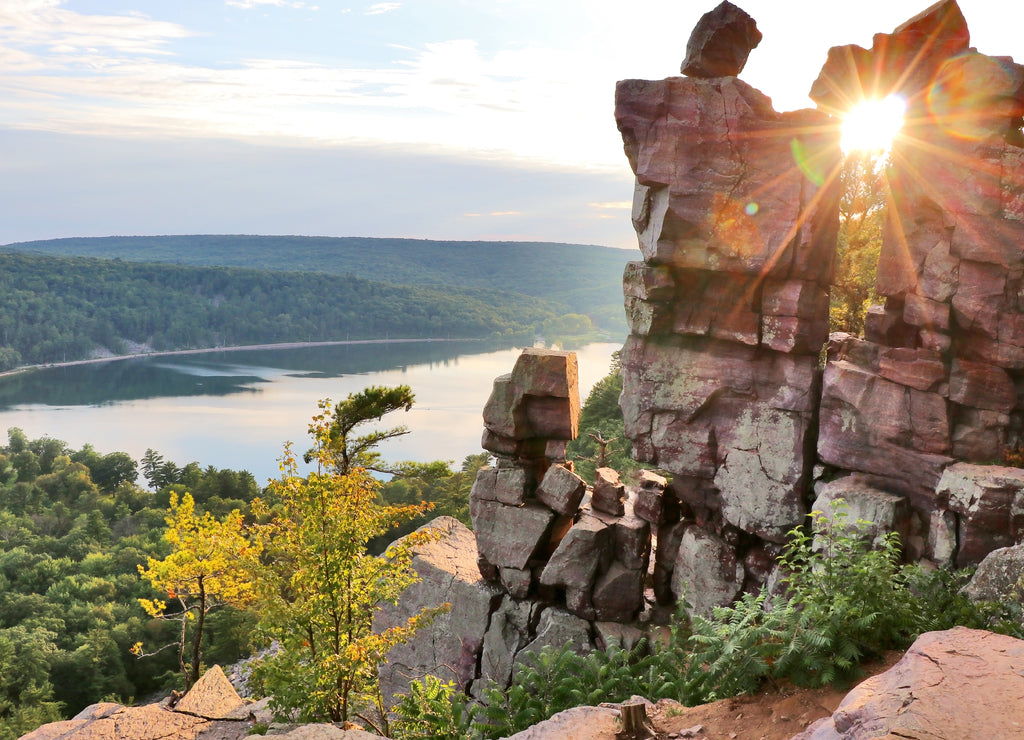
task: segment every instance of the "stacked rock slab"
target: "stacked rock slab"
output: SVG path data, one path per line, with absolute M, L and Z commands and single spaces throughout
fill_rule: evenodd
M 718 67 L 696 63 L 692 37 L 684 69 L 692 75 L 655 81 L 628 80 L 617 83 L 615 116 L 636 181 L 632 216 L 643 260 L 628 264 L 624 277 L 625 305 L 631 332 L 622 352 L 622 408 L 635 456 L 673 474 L 672 490 L 682 503 L 682 524 L 664 522 L 658 540 L 678 548 L 677 556 L 659 551 L 655 589 L 662 589 L 669 569 L 672 592 L 694 603 L 696 589 L 715 594 L 698 612 L 732 600 L 744 586 L 764 579 L 763 555 L 805 519 L 815 437 L 819 353 L 828 333 L 828 287 L 832 279 L 837 226 L 839 134 L 827 115 L 814 110 L 777 113 L 766 96 L 734 76 L 710 76 Z M 732 5 L 727 10 L 738 26 L 749 29 L 754 22 Z M 706 38 L 701 24 L 712 23 L 722 6 L 700 20 L 693 38 Z M 755 46 L 761 34 L 746 34 Z
M 520 355 L 511 374 L 499 377 L 485 409 L 483 447 L 494 454 L 497 464 L 479 471 L 471 493 L 471 507 L 480 573 L 505 593 L 491 612 L 480 655 L 480 687 L 490 679 L 506 685 L 523 653 L 549 645 L 575 645 L 583 652 L 600 640 L 636 641 L 630 629 L 609 626 L 634 622 L 645 608 L 644 590 L 651 549 L 651 526 L 663 518 L 665 479 L 650 472 L 642 480 L 643 500 L 638 511 L 615 470 L 599 468 L 592 489 L 565 460 L 565 444 L 577 435 L 579 408 L 575 353 L 528 349 Z
M 907 104 L 905 129 L 893 145 L 889 175 L 889 202 L 876 288 L 886 301 L 869 312 L 865 341 L 838 335 L 830 343 L 823 385 L 818 455 L 829 467 L 873 476 L 876 488 L 906 497 L 915 511 L 912 528 L 926 555 L 937 561 L 976 564 L 987 552 L 1013 543 L 1016 533 L 1008 512 L 1015 496 L 1005 486 L 1006 471 L 979 468 L 944 472 L 954 460 L 970 463 L 998 461 L 1006 448 L 1020 445 L 1024 426 L 1021 392 L 1024 375 L 1024 152 L 1020 118 L 1024 109 L 1024 68 L 1006 57 L 988 57 L 969 47 L 969 31 L 957 3 L 950 0 L 936 4 L 888 34 L 876 34 L 871 49 L 849 46 L 833 48 L 810 94 L 822 110 L 839 115 L 857 101 L 850 91 L 900 96 Z M 964 473 L 980 479 L 985 501 L 971 505 L 949 490 L 963 488 Z

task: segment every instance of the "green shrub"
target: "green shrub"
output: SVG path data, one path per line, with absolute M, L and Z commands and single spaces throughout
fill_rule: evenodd
M 790 680 L 799 685 L 814 686 L 843 682 L 855 677 L 862 659 L 888 649 L 904 646 L 920 631 L 901 564 L 898 535 L 889 533 L 873 544 L 865 522 L 848 523 L 845 505 L 838 501 L 829 517 L 819 512 L 812 513 L 813 535 L 800 528 L 794 529 L 780 559 L 786 593 L 772 597 L 769 607 L 767 591 L 745 596 L 732 606 L 716 608 L 711 619 L 694 619 L 691 659 L 702 668 L 695 695 L 687 698 L 701 702 L 754 691 L 765 678 Z
M 393 709 L 397 718 L 391 725 L 392 737 L 402 740 L 461 740 L 472 737 L 472 715 L 468 708 L 468 698 L 458 691 L 453 682 L 442 682 L 439 678 L 428 674 L 421 680 L 411 682 L 409 694 L 397 695 L 399 702 Z
M 943 568 L 930 569 L 914 564 L 904 569 L 910 600 L 910 608 L 918 617 L 918 632 L 945 630 L 957 626 L 988 630 L 1024 639 L 1024 622 L 1022 618 L 1022 597 L 1024 591 L 1019 584 L 1016 598 L 1001 602 L 975 602 L 962 591 L 973 575 L 974 569 L 951 570 Z

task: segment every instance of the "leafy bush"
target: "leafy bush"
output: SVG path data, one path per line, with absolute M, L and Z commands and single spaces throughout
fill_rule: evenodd
M 459 692 L 453 682 L 443 682 L 435 676 L 427 674 L 422 681 L 416 680 L 411 683 L 409 694 L 397 695 L 399 702 L 393 709 L 398 719 L 391 724 L 391 736 L 400 740 L 461 740 L 472 736 L 472 714 L 469 710 L 467 697 Z
M 909 608 L 917 615 L 918 632 L 945 630 L 957 626 L 962 626 L 1005 634 L 1024 639 L 1024 604 L 1024 582 L 1017 585 L 1016 598 L 1001 602 L 975 602 L 962 591 L 970 580 L 974 572 L 973 568 L 958 570 L 940 569 L 928 569 L 916 564 L 904 568 L 910 602 Z
M 839 502 L 829 518 L 820 512 L 812 513 L 814 536 L 799 528 L 794 529 L 780 559 L 787 592 L 772 597 L 769 609 L 767 591 L 745 596 L 733 606 L 716 608 L 712 619 L 695 618 L 693 628 L 693 661 L 703 667 L 695 695 L 686 699 L 700 703 L 755 690 L 764 678 L 788 679 L 799 685 L 818 686 L 847 681 L 855 676 L 862 659 L 888 649 L 905 646 L 920 630 L 900 562 L 899 537 L 891 532 L 873 544 L 863 522 L 847 524 L 845 507 Z

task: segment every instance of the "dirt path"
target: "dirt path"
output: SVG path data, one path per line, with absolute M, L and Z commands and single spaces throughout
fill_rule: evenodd
M 470 339 L 426 338 L 424 339 L 377 339 L 279 343 L 235 346 L 228 346 L 168 351 L 151 351 L 79 360 L 24 366 L 0 373 L 0 378 L 41 369 L 57 368 L 119 361 L 131 359 L 157 357 L 190 355 L 217 352 L 227 352 L 251 350 L 272 350 L 330 346 L 380 344 L 398 344 L 422 342 L 440 343 L 447 342 L 484 341 Z
M 806 689 L 787 684 L 769 686 L 757 694 L 733 698 L 690 708 L 668 701 L 659 702 L 651 715 L 659 739 L 690 738 L 697 740 L 788 740 L 819 718 L 831 715 L 840 702 L 852 687 Z M 864 673 L 861 680 L 886 670 L 902 657 L 902 652 L 893 651 L 863 666 Z

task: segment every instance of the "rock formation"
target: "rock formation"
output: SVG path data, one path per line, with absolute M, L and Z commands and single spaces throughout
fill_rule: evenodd
M 636 180 L 633 217 L 644 261 L 629 264 L 624 275 L 625 304 L 631 332 L 622 353 L 623 387 L 621 405 L 636 457 L 673 474 L 672 494 L 681 501 L 686 529 L 678 556 L 661 558 L 670 570 L 682 568 L 670 581 L 673 594 L 701 602 L 700 612 L 733 599 L 743 587 L 763 577 L 743 562 L 784 539 L 787 531 L 803 522 L 808 509 L 819 386 L 818 355 L 828 333 L 828 290 L 833 274 L 839 191 L 834 173 L 840 160 L 838 133 L 825 112 L 775 113 L 768 98 L 734 76 L 699 76 L 652 81 L 628 80 L 617 84 L 615 115 Z M 677 525 L 672 520 L 659 522 L 659 539 L 676 540 L 662 531 Z M 714 569 L 709 558 L 723 558 Z
M 870 520 L 875 539 L 897 531 L 908 559 L 963 567 L 1024 539 L 1024 469 L 989 464 L 1024 436 L 1024 94 L 1024 68 L 1003 57 L 988 57 L 970 49 L 968 29 L 955 1 L 943 0 L 889 33 L 876 35 L 871 49 L 848 46 L 832 50 L 810 92 L 819 109 L 777 113 L 766 96 L 735 77 L 761 38 L 752 19 L 727 1 L 701 19 L 689 42 L 683 77 L 619 82 L 614 113 L 636 181 L 632 216 L 642 258 L 626 267 L 623 288 L 630 333 L 621 353 L 623 388 L 620 404 L 636 458 L 671 474 L 671 484 L 651 472 L 628 491 L 613 470 L 601 469 L 590 488 L 564 463 L 564 444 L 577 430 L 574 356 L 527 349 L 510 375 L 498 378 L 484 413 L 484 447 L 497 455 L 497 465 L 480 472 L 470 498 L 482 575 L 505 592 L 483 640 L 480 675 L 507 682 L 517 654 L 533 643 L 541 615 L 557 616 L 581 646 L 600 633 L 635 639 L 628 630 L 646 629 L 653 614 L 685 599 L 691 613 L 704 614 L 771 580 L 781 545 L 812 509 L 828 512 L 842 498 L 851 521 Z M 865 338 L 828 333 L 829 298 L 838 241 L 841 154 L 837 118 L 864 94 L 896 94 L 907 100 L 907 127 L 892 153 L 889 206 L 878 272 L 878 289 L 886 302 L 869 311 Z
M 408 693 L 410 682 L 428 672 L 467 690 L 475 677 L 484 634 L 487 629 L 491 615 L 502 595 L 500 590 L 481 579 L 477 564 L 477 551 L 472 532 L 459 521 L 450 517 L 439 517 L 423 527 L 439 532 L 439 540 L 416 547 L 412 565 L 420 580 L 405 591 L 396 605 L 383 604 L 375 617 L 374 630 L 379 631 L 401 624 L 424 609 L 448 603 L 454 606 L 449 612 L 436 618 L 410 642 L 391 649 L 388 662 L 380 666 L 378 671 L 382 695 L 388 699 L 397 693 Z
M 1024 427 L 1020 397 L 1024 352 L 1024 306 L 1017 294 L 1024 267 L 1024 213 L 1021 209 L 1024 156 L 1020 129 L 1024 100 L 1024 68 L 1005 57 L 989 57 L 969 48 L 969 30 L 955 1 L 938 3 L 888 34 L 876 34 L 871 50 L 850 46 L 833 49 L 810 93 L 822 109 L 839 114 L 849 107 L 854 89 L 899 96 L 907 103 L 905 131 L 893 144 L 889 205 L 876 286 L 886 303 L 870 312 L 864 341 L 842 335 L 830 343 L 822 393 L 818 455 L 829 467 L 875 476 L 877 487 L 905 497 L 913 508 L 912 528 L 930 559 L 962 565 L 977 564 L 990 550 L 1016 542 L 1019 524 L 1011 514 L 1019 489 L 1010 483 L 1021 471 L 965 465 L 999 460 L 1005 448 L 1019 445 Z
M 742 71 L 751 50 L 757 47 L 763 37 L 754 20 L 744 11 L 726 0 L 714 9 L 704 14 L 692 32 L 686 50 L 686 56 L 681 65 L 682 74 L 696 77 L 709 77 L 736 76 Z
M 810 93 L 820 109 L 777 114 L 767 98 L 735 77 L 737 66 L 716 78 L 693 66 L 693 76 L 619 82 L 616 93 L 616 118 L 636 180 L 633 217 L 643 261 L 629 264 L 624 275 L 625 304 L 631 332 L 622 353 L 624 417 L 636 456 L 672 474 L 671 494 L 681 502 L 680 515 L 658 523 L 659 540 L 677 553 L 655 555 L 654 590 L 698 600 L 701 612 L 767 580 L 778 543 L 814 509 L 844 497 L 853 512 L 901 535 L 908 557 L 961 566 L 978 563 L 988 552 L 1020 542 L 1023 505 L 1015 468 L 975 465 L 995 461 L 1024 434 L 1024 325 L 1024 141 L 1024 68 L 1005 57 L 988 57 L 969 48 L 969 32 L 956 2 L 945 0 L 886 34 L 876 35 L 871 49 L 850 46 L 833 49 Z M 877 283 L 886 303 L 869 311 L 865 339 L 833 334 L 821 369 L 837 235 L 840 156 L 836 118 L 866 95 L 900 95 L 907 103 L 907 126 L 893 148 L 888 212 Z M 716 27 L 720 7 L 697 26 Z

